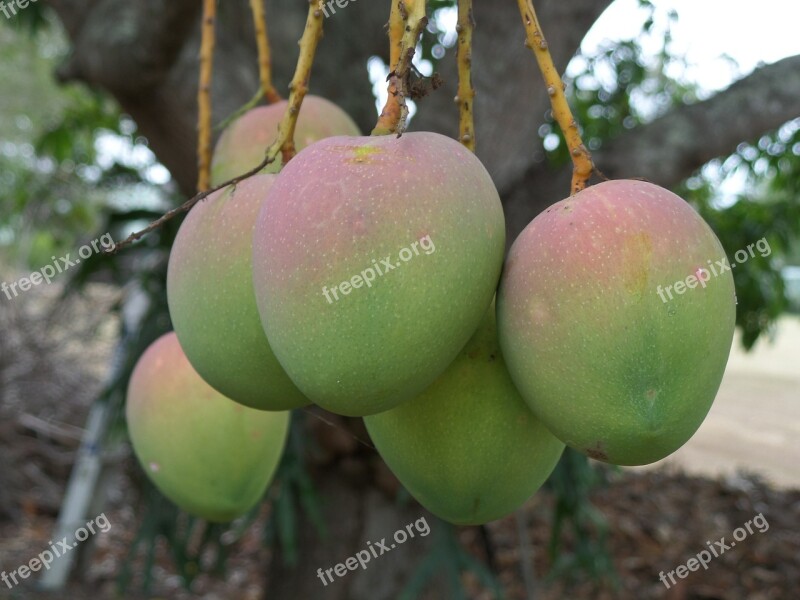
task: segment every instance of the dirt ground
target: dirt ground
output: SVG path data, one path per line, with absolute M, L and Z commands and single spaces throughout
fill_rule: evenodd
M 796 600 L 800 584 L 800 490 L 775 490 L 757 479 L 741 476 L 714 480 L 663 470 L 642 472 L 617 472 L 609 484 L 596 490 L 592 500 L 609 522 L 609 551 L 616 573 L 616 582 L 600 584 L 589 581 L 547 583 L 544 578 L 550 567 L 545 551 L 551 531 L 552 494 L 540 491 L 523 510 L 532 550 L 537 600 L 585 599 L 590 600 L 634 599 L 699 600 Z M 154 572 L 154 586 L 150 595 L 142 595 L 139 577 L 122 596 L 115 596 L 115 578 L 124 562 L 138 522 L 129 507 L 106 511 L 113 528 L 96 538 L 97 550 L 81 581 L 73 583 L 68 590 L 54 595 L 36 591 L 29 581 L 11 590 L 0 588 L 0 598 L 20 600 L 62 600 L 127 598 L 134 600 L 153 598 L 221 600 L 259 600 L 268 552 L 261 544 L 261 526 L 251 529 L 232 547 L 226 577 L 198 576 L 190 592 L 183 590 L 164 547 L 159 549 Z M 509 600 L 527 599 L 521 571 L 519 522 L 512 516 L 489 525 L 488 529 L 499 579 Z M 27 517 L 23 523 L 0 524 L 0 555 L 4 569 L 21 564 L 47 546 L 53 521 L 45 517 Z M 724 537 L 726 549 L 707 563 L 707 570 L 699 568 L 667 588 L 659 579 L 660 572 L 669 573 Z M 484 558 L 475 528 L 463 528 L 460 533 L 463 543 L 480 558 Z M 472 600 L 490 600 L 493 594 L 480 588 L 471 574 L 462 578 Z M 758 515 L 764 515 L 751 526 L 752 533 L 735 543 L 734 532 Z

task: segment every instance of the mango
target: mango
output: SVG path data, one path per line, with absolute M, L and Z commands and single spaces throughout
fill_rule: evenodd
M 174 329 L 191 364 L 206 382 L 222 394 L 243 405 L 264 410 L 285 410 L 306 405 L 310 403 L 287 376 L 272 351 L 260 322 L 252 281 L 252 231 L 260 207 L 275 179 L 275 175 L 261 174 L 216 192 L 195 206 L 181 225 L 170 254 L 167 278 L 168 303 Z
M 227 127 L 220 136 L 215 146 L 211 168 L 211 184 L 217 186 L 251 170 L 260 164 L 264 158 L 266 149 L 277 137 L 278 127 L 288 104 L 285 100 L 266 106 L 260 106 L 249 110 Z M 360 131 L 354 121 L 337 105 L 321 97 L 309 95 L 304 100 L 295 131 L 295 144 L 298 151 L 318 140 L 337 135 L 360 135 Z M 282 168 L 282 158 L 280 153 L 275 161 L 266 166 L 265 172 L 276 173 Z
M 258 216 L 253 241 L 253 276 L 259 313 L 272 349 L 291 379 L 308 398 L 325 409 L 346 416 L 363 416 L 387 410 L 421 393 L 447 368 L 478 326 L 493 297 L 501 270 L 505 239 L 504 215 L 496 188 L 479 160 L 456 141 L 438 134 L 425 132 L 383 137 L 333 137 L 315 143 L 299 153 L 279 174 Z
M 137 362 L 128 385 L 126 407 L 128 430 L 135 455 L 148 477 L 163 494 L 188 513 L 213 522 L 226 522 L 246 513 L 261 499 L 277 467 L 284 447 L 289 425 L 289 412 L 266 412 L 247 408 L 224 397 L 204 382 L 187 360 L 174 333 L 167 333 L 150 345 Z
M 381 457 L 415 499 L 438 517 L 457 525 L 478 525 L 500 518 L 514 511 L 536 492 L 553 470 L 565 446 L 535 418 L 516 389 L 507 371 L 497 338 L 495 312 L 493 303 L 477 331 L 447 370 L 423 393 L 391 410 L 363 418 L 370 436 Z
M 710 228 L 686 202 L 669 191 L 644 181 L 620 180 L 597 184 L 548 208 L 528 225 L 510 249 L 501 282 L 497 305 L 500 343 L 513 381 L 537 417 L 565 444 L 595 459 L 622 465 L 643 465 L 666 457 L 688 441 L 704 420 L 717 393 L 731 347 L 735 318 L 735 292 L 731 272 L 715 266 L 717 261 L 726 261 L 724 249 Z

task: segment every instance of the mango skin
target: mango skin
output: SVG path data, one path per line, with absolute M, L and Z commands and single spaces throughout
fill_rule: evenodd
M 136 456 L 149 478 L 161 492 L 186 512 L 213 522 L 227 522 L 248 512 L 262 497 L 278 465 L 288 432 L 289 412 L 267 412 L 246 408 L 226 398 L 207 385 L 193 369 L 184 354 L 174 333 L 168 333 L 150 345 L 137 362 L 128 386 L 126 412 L 129 434 Z
M 516 389 L 507 371 L 497 338 L 495 312 L 493 303 L 478 330 L 448 369 L 422 394 L 389 411 L 363 418 L 374 444 L 386 463 L 415 499 L 438 517 L 457 525 L 479 525 L 505 516 L 518 508 L 537 491 L 554 469 L 565 447 L 535 418 Z
M 251 170 L 260 164 L 264 158 L 266 149 L 277 137 L 278 127 L 288 104 L 285 100 L 266 106 L 259 106 L 248 111 L 231 124 L 222 132 L 214 150 L 211 168 L 211 186 L 216 186 Z M 309 95 L 304 100 L 295 131 L 295 143 L 298 151 L 318 140 L 337 135 L 361 135 L 360 130 L 350 116 L 335 104 L 319 96 Z M 278 173 L 283 165 L 280 153 L 276 160 L 265 168 L 264 173 Z
M 259 312 L 270 343 L 284 369 L 304 394 L 321 407 L 345 416 L 363 416 L 387 410 L 419 394 L 447 368 L 478 326 L 493 297 L 501 270 L 505 239 L 504 215 L 496 188 L 479 160 L 456 141 L 435 133 L 409 133 L 401 136 L 325 138 L 302 151 L 279 174 L 259 215 L 254 233 L 253 275 Z M 335 287 L 387 258 L 394 267 L 367 286 L 364 282 L 336 300 L 322 289 Z M 402 263 L 400 253 L 416 243 L 419 254 Z
M 192 365 L 208 384 L 227 397 L 246 406 L 263 410 L 285 410 L 310 404 L 285 373 L 271 349 L 260 322 L 252 281 L 252 233 L 256 217 L 267 192 L 274 182 L 275 175 L 264 174 L 253 177 L 214 193 L 194 207 L 181 225 L 170 254 L 167 279 L 168 304 L 174 329 Z
M 730 270 L 708 280 L 705 287 L 697 286 L 662 302 L 659 291 L 726 257 L 723 247 L 707 224 L 685 201 L 667 190 L 643 181 L 620 180 L 600 183 L 552 206 L 535 218 L 512 245 L 502 277 L 497 306 L 500 342 L 513 380 L 535 414 L 561 441 L 593 458 L 620 465 L 643 465 L 662 459 L 687 442 L 704 420 L 716 395 L 730 352 L 735 320 L 735 291 Z

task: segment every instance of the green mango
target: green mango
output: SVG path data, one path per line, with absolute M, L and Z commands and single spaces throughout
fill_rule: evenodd
M 217 186 L 257 167 L 264 159 L 266 150 L 276 139 L 280 122 L 289 103 L 285 100 L 266 106 L 259 106 L 248 111 L 233 122 L 222 132 L 214 150 L 211 167 L 211 185 Z M 297 122 L 294 139 L 298 151 L 316 141 L 328 137 L 339 135 L 360 135 L 359 128 L 346 112 L 330 101 L 314 95 L 308 95 L 304 100 Z M 263 172 L 278 173 L 282 166 L 282 157 L 279 153 L 277 159 L 265 168 Z
M 507 371 L 497 338 L 495 312 L 493 303 L 479 328 L 448 369 L 421 395 L 389 411 L 363 418 L 370 436 L 381 457 L 415 499 L 438 517 L 457 525 L 478 525 L 500 518 L 514 511 L 538 490 L 553 470 L 565 446 L 535 418 L 515 388 Z
M 254 232 L 253 276 L 259 313 L 273 351 L 290 377 L 307 397 L 328 411 L 349 416 L 363 416 L 387 410 L 419 394 L 447 368 L 478 326 L 493 297 L 501 269 L 506 237 L 501 201 L 487 171 L 473 154 L 450 138 L 434 133 L 408 133 L 401 136 L 326 138 L 302 150 L 278 176 L 259 215 Z
M 272 352 L 260 321 L 252 283 L 252 230 L 260 207 L 275 179 L 274 175 L 265 174 L 251 177 L 232 187 L 217 191 L 194 207 L 181 225 L 170 254 L 167 279 L 168 304 L 174 329 L 192 365 L 206 382 L 225 396 L 246 406 L 264 410 L 285 410 L 306 405 L 310 403 L 291 381 Z
M 221 395 L 207 384 L 193 369 L 182 350 L 175 333 L 168 333 L 150 345 L 137 362 L 128 385 L 126 413 L 129 434 L 136 457 L 149 478 L 163 494 L 188 513 L 212 522 L 226 522 L 245 514 L 259 502 L 276 470 L 285 444 L 289 425 L 289 413 L 259 411 L 242 406 Z
M 735 292 L 731 272 L 714 267 L 725 258 L 725 252 L 711 229 L 685 201 L 667 190 L 643 181 L 617 180 L 593 186 L 548 208 L 531 222 L 511 247 L 502 278 L 497 303 L 500 342 L 513 380 L 535 414 L 563 442 L 595 459 L 622 465 L 643 465 L 664 458 L 688 441 L 706 417 L 718 390 L 731 347 L 735 318 Z

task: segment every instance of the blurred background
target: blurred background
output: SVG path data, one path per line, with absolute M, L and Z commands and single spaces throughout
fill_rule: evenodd
M 661 463 L 636 469 L 612 468 L 568 451 L 548 482 L 517 514 L 483 527 L 454 528 L 438 520 L 410 499 L 372 449 L 358 441 L 369 438 L 359 420 L 298 412 L 277 478 L 253 514 L 227 525 L 210 525 L 182 513 L 147 483 L 128 447 L 122 410 L 129 371 L 145 347 L 170 327 L 165 294 L 166 257 L 180 221 L 176 219 L 117 256 L 94 255 L 52 281 L 15 296 L 0 292 L 0 571 L 13 571 L 82 523 L 104 512 L 112 527 L 76 548 L 61 566 L 11 587 L 0 582 L 0 598 L 387 598 L 544 598 L 791 599 L 800 587 L 800 205 L 800 41 L 795 30 L 800 8 L 791 0 L 738 1 L 538 0 L 537 9 L 557 66 L 564 69 L 571 103 L 598 168 L 609 178 L 641 177 L 675 190 L 695 206 L 715 230 L 729 256 L 764 238 L 771 249 L 736 266 L 737 333 L 720 393 L 704 425 L 682 449 Z M 43 0 L 25 6 L 6 0 L 0 15 L 0 282 L 13 282 L 108 232 L 118 241 L 192 194 L 196 179 L 196 107 L 200 6 L 197 1 Z M 536 214 L 568 193 L 571 165 L 522 30 L 516 3 L 475 1 L 474 68 L 478 154 L 490 171 L 505 203 L 510 242 Z M 339 104 L 368 132 L 385 95 L 388 2 L 352 2 L 327 19 L 310 90 Z M 220 2 L 213 88 L 214 122 L 220 125 L 258 90 L 255 39 L 247 1 Z M 413 107 L 412 128 L 457 135 L 454 1 L 430 0 L 430 22 L 416 63 L 422 76 L 440 72 L 445 85 Z M 335 585 L 323 587 L 315 573 L 425 514 L 432 533 Z M 308 3 L 266 1 L 277 89 L 285 91 L 295 63 Z M 668 589 L 658 575 L 673 569 L 761 512 L 771 525 Z

